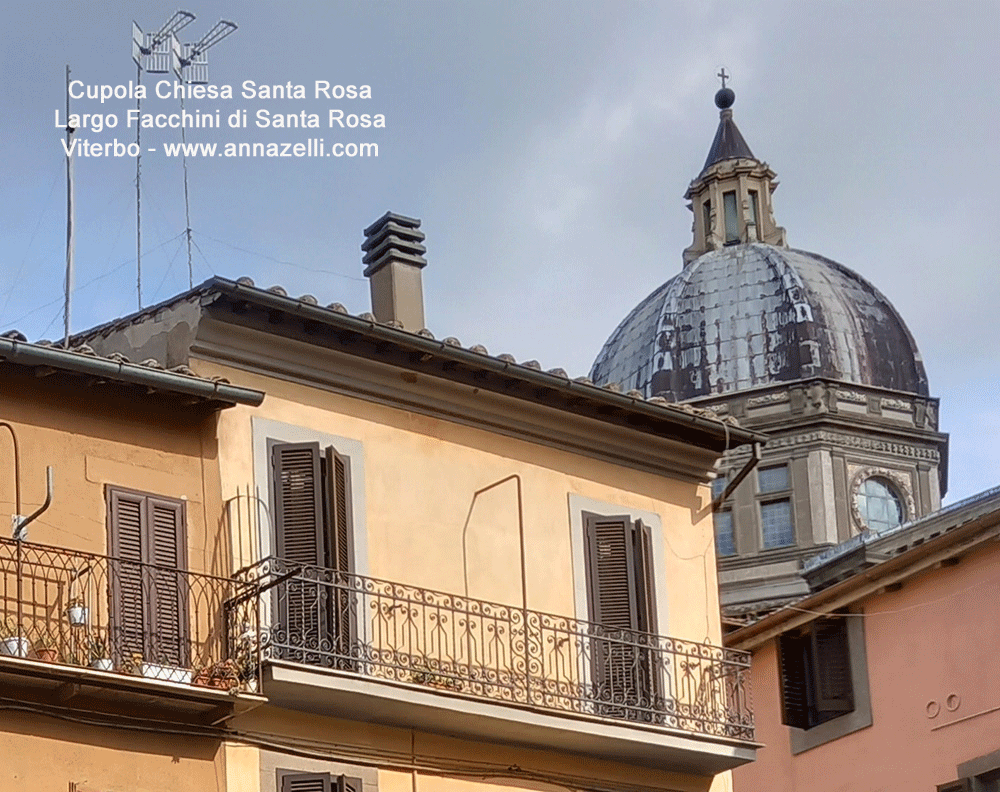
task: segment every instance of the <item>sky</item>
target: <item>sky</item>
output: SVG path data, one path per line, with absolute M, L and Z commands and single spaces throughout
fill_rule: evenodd
M 75 158 L 76 235 L 72 330 L 77 332 L 138 308 L 158 302 L 216 274 L 343 303 L 354 314 L 370 309 L 360 250 L 364 228 L 388 210 L 422 219 L 428 249 L 424 285 L 427 325 L 436 334 L 584 376 L 607 337 L 635 304 L 678 271 L 692 230 L 682 194 L 703 163 L 719 120 L 713 99 L 723 65 L 736 92 L 735 119 L 752 150 L 779 174 L 774 210 L 791 246 L 823 254 L 856 270 L 891 300 L 909 325 L 924 358 L 932 395 L 941 398 L 941 429 L 951 434 L 949 503 L 1000 482 L 1000 336 L 994 328 L 1000 294 L 1000 241 L 995 237 L 1000 149 L 994 136 L 998 103 L 1000 2 L 642 2 L 635 0 L 461 2 L 457 0 L 254 3 L 180 0 L 198 18 L 178 35 L 183 43 L 199 40 L 222 18 L 239 28 L 208 51 L 211 84 L 233 86 L 233 99 L 187 99 L 185 111 L 220 112 L 222 129 L 187 129 L 188 143 L 298 143 L 321 136 L 325 145 L 376 143 L 378 157 L 188 157 L 186 174 L 193 255 L 187 255 L 183 162 L 165 150 L 181 140 L 179 129 L 141 129 L 142 273 L 137 272 L 135 158 Z M 152 32 L 179 9 L 171 2 L 40 2 L 30 8 L 5 2 L 9 25 L 0 53 L 3 165 L 0 175 L 0 332 L 17 328 L 31 340 L 62 338 L 65 265 L 65 67 L 85 86 L 126 86 L 139 80 L 131 55 L 131 22 Z M 75 132 L 92 143 L 136 142 L 125 121 L 134 99 L 73 99 L 72 113 L 114 114 L 118 127 Z M 279 115 L 316 113 L 321 129 L 256 127 L 257 110 Z M 142 113 L 177 114 L 180 100 L 153 97 L 155 83 L 173 76 L 145 74 Z M 307 99 L 244 98 L 242 84 L 304 86 Z M 315 81 L 370 87 L 371 99 L 314 98 Z M 329 111 L 384 117 L 384 128 L 329 128 Z M 229 128 L 228 115 L 246 110 L 247 127 Z

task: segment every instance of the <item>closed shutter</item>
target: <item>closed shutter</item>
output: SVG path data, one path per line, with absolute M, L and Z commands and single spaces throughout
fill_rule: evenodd
M 334 577 L 334 587 L 329 605 L 332 618 L 331 629 L 335 638 L 336 666 L 343 669 L 354 669 L 352 649 L 356 632 L 355 603 L 353 579 L 350 575 L 353 571 L 353 557 L 350 488 L 350 459 L 338 453 L 332 446 L 326 449 L 326 466 L 328 489 L 329 534 L 331 543 L 329 564 L 337 573 Z
M 147 572 L 149 580 L 150 623 L 153 627 L 150 636 L 151 659 L 159 663 L 184 667 L 189 666 L 188 583 L 185 571 L 187 564 L 184 536 L 184 503 L 147 496 L 147 524 L 149 528 L 149 554 Z
M 853 711 L 854 706 L 848 641 L 845 618 L 825 619 L 817 622 L 812 629 L 812 648 L 816 710 L 821 713 L 841 713 Z
M 111 613 L 113 617 L 111 643 L 115 651 L 115 663 L 120 665 L 123 660 L 145 655 L 145 626 L 150 618 L 148 592 L 144 588 L 142 568 L 143 550 L 144 496 L 110 488 L 108 492 L 109 538 L 110 553 L 114 559 L 110 566 L 111 588 Z
M 966 778 L 936 786 L 936 792 L 972 792 L 973 788 L 971 779 Z
M 639 634 L 649 630 L 651 625 L 651 548 L 648 529 L 640 523 L 634 525 L 628 516 L 601 516 L 584 513 L 589 580 L 588 590 L 591 618 L 605 629 L 592 644 L 595 697 L 598 701 L 619 704 L 637 705 L 642 708 L 601 705 L 599 712 L 617 717 L 647 719 L 654 695 L 654 678 L 651 652 Z
M 285 659 L 316 663 L 322 659 L 318 652 L 330 650 L 331 625 L 332 615 L 327 603 L 328 591 L 322 570 L 328 564 L 324 526 L 323 479 L 319 443 L 273 444 L 272 451 L 272 480 L 274 492 L 277 555 L 287 562 L 305 567 L 300 574 L 275 590 L 279 620 L 279 635 L 275 646 Z
M 778 644 L 780 682 L 781 682 L 782 722 L 789 726 L 802 729 L 810 728 L 809 715 L 807 681 L 807 656 L 809 649 L 809 636 L 785 634 L 780 636 Z
M 277 526 L 277 555 L 284 560 L 314 566 L 325 566 L 320 456 L 318 443 L 277 444 L 272 447 L 272 479 L 275 491 L 275 518 Z
M 634 540 L 634 563 L 637 597 L 637 624 L 640 631 L 650 633 L 656 633 L 655 606 L 652 576 L 651 572 L 653 568 L 651 531 L 649 526 L 645 525 L 641 520 L 636 520 L 633 528 Z
M 300 773 L 298 774 L 285 774 L 281 780 L 281 792 L 333 792 L 331 776 L 329 773 Z
M 136 658 L 161 664 L 189 666 L 189 641 L 185 506 L 183 502 L 111 487 L 107 491 L 109 520 L 109 545 L 112 558 L 110 568 L 112 607 L 111 636 L 117 662 Z
M 608 628 L 635 631 L 639 622 L 635 572 L 635 553 L 633 545 L 631 520 L 626 516 L 605 517 L 587 514 L 585 518 L 588 552 L 588 565 L 590 576 L 591 619 Z
M 281 779 L 281 792 L 363 792 L 361 778 L 342 776 L 333 776 L 329 773 L 285 773 Z

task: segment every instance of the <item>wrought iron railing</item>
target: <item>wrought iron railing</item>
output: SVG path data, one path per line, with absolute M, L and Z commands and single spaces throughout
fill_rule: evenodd
M 256 587 L 229 604 L 243 635 L 256 634 L 262 659 L 283 660 L 380 679 L 435 688 L 453 694 L 560 712 L 628 721 L 704 735 L 752 741 L 754 734 L 749 687 L 749 654 L 716 646 L 632 631 L 610 629 L 586 621 L 270 558 L 242 571 L 239 576 Z
M 0 655 L 79 666 L 173 682 L 245 691 L 256 689 L 258 668 L 255 643 L 229 630 L 227 602 L 242 593 L 248 585 L 233 579 L 27 542 L 0 539 Z

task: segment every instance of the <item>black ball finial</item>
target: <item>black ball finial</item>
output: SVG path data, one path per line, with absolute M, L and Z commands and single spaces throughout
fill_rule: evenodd
M 735 94 L 733 90 L 727 87 L 724 87 L 717 91 L 715 95 L 715 104 L 720 109 L 727 109 L 731 107 L 735 100 Z

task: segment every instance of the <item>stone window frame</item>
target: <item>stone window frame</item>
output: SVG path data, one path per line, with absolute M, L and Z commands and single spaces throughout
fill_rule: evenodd
M 778 462 L 760 465 L 756 471 L 755 482 L 755 505 L 758 529 L 759 551 L 764 552 L 778 551 L 797 546 L 799 537 L 797 531 L 792 486 L 792 473 L 790 459 Z M 792 539 L 790 543 L 769 547 L 765 545 L 763 510 L 764 505 L 783 501 L 788 503 L 789 514 Z M 786 471 L 788 484 L 785 489 L 777 490 L 761 491 L 760 482 L 760 472 L 767 470 L 784 467 Z
M 849 503 L 852 522 L 859 533 L 867 532 L 868 528 L 857 504 L 857 497 L 863 482 L 870 478 L 883 478 L 892 484 L 901 500 L 904 510 L 901 525 L 916 518 L 916 507 L 912 487 L 912 483 L 909 478 L 898 472 L 884 467 L 866 466 L 855 471 L 851 478 L 849 489 Z
M 332 446 L 342 455 L 350 460 L 351 475 L 349 483 L 350 491 L 353 566 L 354 574 L 369 575 L 369 564 L 365 488 L 364 448 L 359 440 L 330 434 L 303 426 L 285 423 L 252 415 L 251 419 L 254 481 L 267 518 L 258 521 L 259 527 L 258 545 L 261 558 L 266 558 L 274 553 L 273 537 L 274 498 L 271 483 L 271 446 L 275 443 L 295 443 L 318 442 L 321 447 Z
M 788 727 L 792 755 L 799 754 L 865 728 L 869 727 L 873 724 L 863 611 L 845 614 L 851 672 L 851 680 L 854 698 L 854 710 L 808 729 Z

